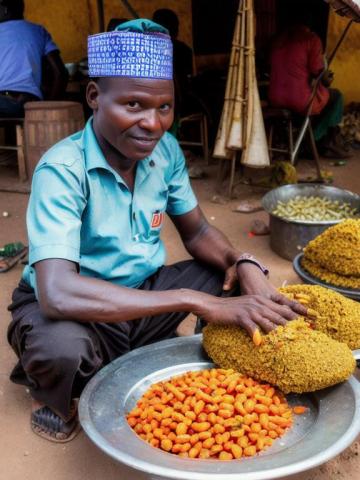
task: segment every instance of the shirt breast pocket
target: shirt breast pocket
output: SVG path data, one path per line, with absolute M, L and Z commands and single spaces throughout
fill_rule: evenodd
M 159 239 L 162 227 L 164 223 L 167 204 L 168 194 L 168 190 L 163 190 L 159 192 L 158 191 L 156 201 L 151 201 L 148 205 L 149 207 L 146 212 L 146 227 L 144 233 L 144 241 L 152 243 L 156 243 Z

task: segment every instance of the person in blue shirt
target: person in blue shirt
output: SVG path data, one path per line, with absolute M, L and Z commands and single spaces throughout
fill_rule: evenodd
M 45 92 L 47 101 L 59 99 L 65 90 L 68 76 L 57 46 L 53 41 L 50 35 L 44 27 L 24 20 L 24 0 L 0 0 L 0 117 L 24 117 L 24 104 L 28 101 L 42 100 Z
M 76 400 L 91 377 L 104 365 L 135 348 L 175 336 L 179 324 L 191 311 L 206 322 L 240 325 L 252 336 L 258 328 L 266 332 L 307 311 L 304 307 L 278 294 L 267 278 L 265 268 L 253 257 L 236 249 L 221 232 L 207 222 L 192 190 L 181 150 L 175 138 L 167 131 L 172 124 L 174 112 L 171 42 L 166 30 L 150 21 L 142 19 L 123 23 L 117 31 L 89 36 L 89 68 L 91 79 L 87 88 L 87 101 L 94 114 L 84 129 L 53 146 L 43 157 L 35 170 L 27 216 L 29 243 L 29 264 L 25 269 L 20 284 L 13 294 L 12 319 L 8 332 L 8 339 L 19 359 L 11 375 L 12 381 L 28 386 L 33 400 L 31 423 L 34 432 L 50 440 L 61 442 L 69 441 L 77 433 Z M 166 266 L 165 248 L 160 236 L 165 214 L 170 217 L 192 259 Z

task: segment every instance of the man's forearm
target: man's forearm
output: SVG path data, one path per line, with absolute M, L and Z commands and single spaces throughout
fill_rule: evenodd
M 223 271 L 224 271 L 235 263 L 241 252 L 234 247 L 223 233 L 216 228 L 206 223 L 201 231 L 193 238 L 189 241 L 185 242 L 185 246 L 188 252 L 196 259 L 211 265 Z
M 49 260 L 45 266 L 43 262 L 38 263 L 36 268 L 40 306 L 44 314 L 50 317 L 89 322 L 100 322 L 113 323 L 137 319 L 146 316 L 151 316 L 169 312 L 189 312 L 202 310 L 202 305 L 206 303 L 207 294 L 185 289 L 162 291 L 148 291 L 118 286 L 100 279 L 95 279 L 80 275 L 73 268 L 63 271 L 59 276 L 57 265 L 64 262 L 60 260 Z

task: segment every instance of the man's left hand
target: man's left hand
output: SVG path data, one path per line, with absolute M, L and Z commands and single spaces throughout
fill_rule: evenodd
M 287 306 L 300 315 L 307 315 L 307 309 L 298 302 L 289 299 L 285 296 L 279 293 L 260 269 L 256 265 L 249 262 L 243 262 L 237 266 L 235 264 L 228 268 L 225 273 L 225 278 L 223 286 L 223 291 L 229 291 L 236 287 L 237 284 L 239 284 L 242 295 L 261 295 L 279 304 Z
M 321 80 L 322 84 L 326 87 L 329 87 L 333 81 L 334 79 L 334 72 L 330 70 L 326 70 L 323 74 Z

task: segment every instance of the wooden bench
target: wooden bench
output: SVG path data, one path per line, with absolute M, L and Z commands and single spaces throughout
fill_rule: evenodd
M 205 114 L 201 112 L 197 113 L 194 113 L 180 118 L 179 122 L 180 136 L 179 140 L 179 144 L 183 146 L 194 146 L 201 147 L 203 152 L 204 159 L 208 165 L 209 163 L 209 157 L 208 134 L 208 130 L 207 119 Z M 186 123 L 194 123 L 198 124 L 200 135 L 199 141 L 190 140 L 183 139 L 182 130 L 182 126 Z

